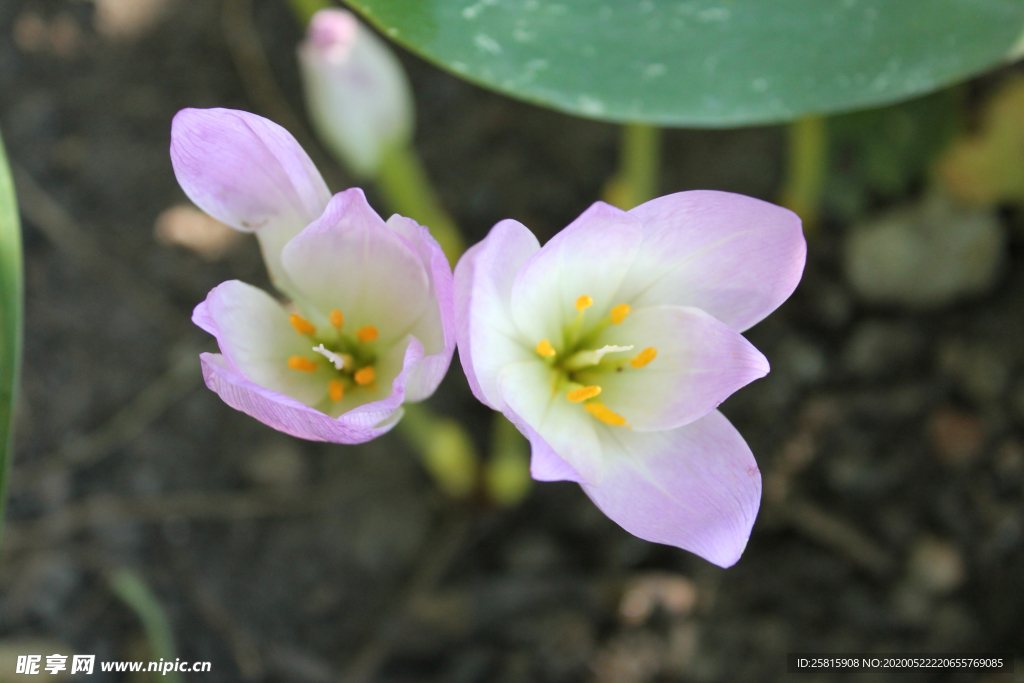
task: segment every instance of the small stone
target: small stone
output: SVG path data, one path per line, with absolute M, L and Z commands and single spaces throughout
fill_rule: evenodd
M 909 363 L 919 354 L 924 341 L 914 326 L 910 323 L 890 322 L 879 320 L 866 320 L 855 328 L 842 354 L 842 365 L 844 370 L 854 376 L 866 379 L 876 379 L 890 375 Z
M 908 564 L 908 578 L 916 586 L 932 594 L 944 595 L 952 592 L 962 584 L 965 577 L 965 570 L 961 554 L 952 543 L 934 538 L 925 538 L 918 542 L 911 552 Z
M 181 205 L 166 210 L 158 216 L 154 230 L 155 239 L 161 244 L 167 246 L 181 246 L 197 254 L 206 261 L 216 261 L 227 255 L 241 242 L 242 234 L 193 207 Z
M 279 488 L 294 488 L 304 483 L 307 474 L 306 463 L 299 448 L 291 442 L 283 440 L 276 440 L 257 451 L 245 461 L 243 468 L 246 475 L 255 485 Z
M 937 410 L 929 421 L 927 427 L 928 436 L 933 449 L 942 461 L 951 466 L 966 467 L 972 464 L 981 453 L 985 442 L 985 433 L 980 420 L 969 413 L 949 406 Z
M 981 344 L 968 344 L 958 340 L 952 340 L 941 344 L 938 356 L 939 365 L 943 372 L 953 378 L 964 394 L 976 403 L 984 404 L 993 402 L 1001 398 L 1009 383 L 1010 373 L 1009 363 L 990 346 Z
M 695 584 L 689 579 L 683 576 L 669 573 L 652 572 L 635 576 L 628 581 L 619 605 L 619 615 L 621 620 L 628 625 L 639 625 L 647 621 L 658 608 L 662 609 L 671 616 L 685 616 L 691 613 L 697 603 L 697 592 Z
M 777 369 L 791 375 L 802 384 L 815 384 L 823 379 L 827 371 L 827 360 L 823 351 L 810 341 L 793 336 L 788 336 L 782 340 L 776 353 L 779 361 L 776 361 Z
M 916 204 L 897 209 L 870 223 L 856 227 L 846 237 L 843 256 L 845 273 L 856 295 L 866 303 L 903 306 L 914 309 L 931 309 L 988 292 L 994 286 L 1005 258 L 1007 236 L 997 214 L 991 209 L 957 209 L 941 196 L 933 195 Z
M 93 0 L 96 7 L 95 22 L 97 33 L 108 38 L 132 38 L 137 37 L 156 24 L 166 10 L 170 0 Z
M 613 638 L 598 652 L 594 663 L 595 683 L 646 683 L 654 679 L 663 668 L 665 645 L 655 634 L 645 631 L 640 631 Z

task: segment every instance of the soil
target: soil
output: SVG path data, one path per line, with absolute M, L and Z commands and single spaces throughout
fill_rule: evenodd
M 151 659 L 139 617 L 111 591 L 111 573 L 126 567 L 145 579 L 171 623 L 180 659 L 211 661 L 211 672 L 184 677 L 204 681 L 530 682 L 765 681 L 784 677 L 788 652 L 1024 652 L 1024 239 L 1016 212 L 1002 214 L 1012 236 L 1007 264 L 997 287 L 980 298 L 921 313 L 859 305 L 840 272 L 841 239 L 852 218 L 829 211 L 812 241 L 806 275 L 790 302 L 747 334 L 772 362 L 772 372 L 721 406 L 748 440 L 764 474 L 765 498 L 747 550 L 735 568 L 721 570 L 686 552 L 637 540 L 600 514 L 575 484 L 541 483 L 512 510 L 446 503 L 398 433 L 355 448 L 295 441 L 228 407 L 198 382 L 197 350 L 215 350 L 213 341 L 189 322 L 190 311 L 217 283 L 234 278 L 270 288 L 254 240 L 216 263 L 156 242 L 152 227 L 161 211 L 186 201 L 174 178 L 167 154 L 171 116 L 182 107 L 233 107 L 267 114 L 267 99 L 241 78 L 225 35 L 221 3 L 180 0 L 145 35 L 115 39 L 96 34 L 91 3 L 59 0 L 8 0 L 0 5 L 0 126 L 18 177 L 24 227 L 27 289 L 24 372 L 0 580 L 0 646 L 25 637 L 46 638 L 101 660 Z M 598 197 L 616 162 L 617 128 L 553 113 L 475 88 L 403 52 L 420 107 L 416 145 L 445 203 L 473 243 L 501 218 L 516 217 L 546 241 Z M 781 127 L 727 131 L 666 131 L 662 193 L 708 187 L 776 199 L 786 137 Z M 302 33 L 282 2 L 258 0 L 250 14 L 286 107 L 302 112 L 293 50 Z M 428 406 L 465 422 L 484 451 L 492 414 L 472 398 L 457 362 Z M 1024 674 L 885 673 L 798 675 L 804 681 L 1022 681 Z M 920 193 L 920 178 L 897 197 L 876 197 L 864 213 Z M 335 191 L 351 181 L 314 149 Z M 89 680 L 122 680 L 99 670 Z

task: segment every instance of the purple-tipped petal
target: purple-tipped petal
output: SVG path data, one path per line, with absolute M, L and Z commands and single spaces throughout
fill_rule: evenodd
M 741 332 L 763 319 L 791 295 L 801 278 L 806 258 L 806 246 L 799 218 L 791 211 L 750 197 L 718 191 L 690 191 L 659 197 L 628 212 L 643 222 L 643 242 L 619 293 L 633 306 L 668 304 L 698 307 Z
M 287 289 L 278 261 L 278 254 L 285 243 L 321 214 L 330 197 L 327 187 L 308 155 L 287 131 L 269 120 L 246 112 L 227 109 L 183 109 L 173 118 L 170 150 L 173 169 L 181 187 L 194 203 L 213 217 L 239 230 L 257 232 L 273 281 Z
M 334 196 L 321 216 L 286 245 L 281 256 L 284 269 L 303 300 L 324 314 L 336 309 L 344 313 L 344 329 L 352 331 L 370 325 L 377 327 L 379 348 L 388 347 L 410 334 L 421 317 L 432 312 L 430 277 L 419 255 L 404 238 L 392 231 L 368 204 L 361 189 L 352 188 Z
M 296 333 L 289 322 L 288 314 L 279 303 L 263 290 L 236 280 L 223 283 L 210 291 L 206 300 L 198 305 L 193 314 L 193 322 L 216 338 L 221 351 L 230 365 L 253 382 L 272 391 L 287 395 L 306 405 L 315 405 L 327 395 L 327 384 L 330 378 L 326 370 L 310 373 L 294 371 L 287 366 L 289 358 L 296 355 L 316 359 L 310 340 Z
M 559 353 L 564 349 L 563 336 L 566 324 L 577 316 L 576 301 L 583 295 L 592 297 L 593 307 L 584 314 L 595 321 L 605 316 L 612 307 L 623 302 L 616 294 L 641 243 L 642 231 L 640 222 L 629 214 L 602 202 L 596 202 L 527 261 L 516 276 L 512 291 L 512 312 L 518 328 L 534 345 L 546 338 Z
M 216 393 L 229 405 L 282 432 L 304 439 L 347 444 L 364 443 L 389 431 L 400 419 L 406 378 L 422 359 L 422 346 L 412 337 L 406 351 L 403 371 L 394 379 L 390 396 L 382 400 L 360 406 L 335 419 L 282 394 L 258 385 L 248 379 L 219 354 L 201 353 L 202 369 L 207 386 Z
M 584 491 L 606 515 L 632 534 L 649 541 L 670 545 L 690 551 L 721 567 L 729 567 L 738 560 L 746 546 L 759 506 L 761 490 L 760 474 L 752 454 L 742 437 L 722 414 L 716 411 L 695 422 L 675 430 L 656 432 L 636 432 L 613 427 L 603 439 L 606 456 L 606 476 L 600 486 L 583 485 Z
M 387 222 L 388 227 L 406 240 L 421 259 L 430 281 L 429 303 L 426 312 L 413 327 L 412 334 L 423 343 L 425 356 L 406 386 L 406 402 L 421 401 L 433 394 L 449 368 L 456 344 L 453 276 L 450 264 L 440 246 L 432 236 L 427 227 L 419 225 L 416 221 L 395 214 Z
M 529 257 L 540 249 L 537 239 L 525 226 L 513 220 L 504 220 L 495 225 L 484 240 L 470 248 L 459 260 L 454 273 L 456 329 L 460 360 L 475 397 L 495 410 L 501 409 L 501 401 L 498 389 L 498 373 L 507 365 L 535 357 L 530 346 L 522 339 L 511 315 L 511 293 L 516 274 Z
M 605 478 L 601 444 L 597 430 L 599 423 L 583 410 L 581 404 L 568 402 L 565 392 L 552 392 L 552 385 L 558 381 L 554 371 L 538 359 L 520 362 L 505 367 L 500 374 L 498 386 L 504 413 L 510 411 L 528 426 L 563 460 L 586 482 L 597 485 Z M 558 474 L 547 470 L 545 466 L 557 467 L 557 463 L 548 459 L 537 464 L 542 474 Z
M 679 306 L 651 306 L 633 310 L 621 324 L 608 326 L 596 345 L 636 346 L 632 351 L 614 355 L 621 364 L 621 372 L 578 372 L 578 382 L 602 386 L 600 401 L 626 419 L 631 428 L 642 431 L 673 429 L 703 417 L 738 389 L 769 372 L 768 360 L 738 332 L 699 309 Z M 634 368 L 627 362 L 648 348 L 656 349 L 656 357 L 643 367 Z

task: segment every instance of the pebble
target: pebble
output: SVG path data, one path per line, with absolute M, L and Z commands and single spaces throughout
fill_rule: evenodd
M 939 595 L 947 594 L 955 590 L 963 583 L 966 573 L 962 557 L 958 549 L 952 543 L 935 538 L 927 537 L 917 542 L 911 552 L 908 564 L 908 578 L 913 584 L 929 593 Z
M 928 437 L 934 451 L 942 461 L 951 466 L 966 467 L 972 464 L 982 452 L 985 441 L 985 432 L 979 419 L 967 412 L 951 407 L 942 407 L 934 413 L 926 426 Z
M 996 284 L 1007 249 L 1005 230 L 993 209 L 956 209 L 940 196 L 931 196 L 916 204 L 895 209 L 872 222 L 852 228 L 845 241 L 843 257 L 845 273 L 856 296 L 868 304 L 895 305 L 915 309 L 930 309 L 944 306 L 966 298 L 988 292 Z
M 862 322 L 855 328 L 844 349 L 841 360 L 843 369 L 849 374 L 859 378 L 870 379 L 882 378 L 891 374 L 910 363 L 919 353 L 923 345 L 923 339 L 912 323 L 900 322 L 891 322 L 874 319 L 870 319 Z
M 956 381 L 957 385 L 968 398 L 979 404 L 991 403 L 1000 399 L 1008 386 L 1010 377 L 1010 362 L 989 345 L 983 344 L 968 344 L 958 340 L 950 340 L 939 346 L 938 359 L 941 370 Z
M 635 576 L 627 582 L 619 607 L 619 617 L 625 624 L 636 626 L 645 622 L 660 608 L 673 617 L 689 615 L 696 605 L 697 593 L 695 584 L 689 579 L 681 575 L 659 572 L 650 572 Z

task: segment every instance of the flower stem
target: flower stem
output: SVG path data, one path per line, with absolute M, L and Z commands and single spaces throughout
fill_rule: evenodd
M 530 491 L 532 483 L 530 475 L 530 451 L 529 444 L 512 423 L 500 413 L 495 413 L 493 420 L 490 458 L 487 462 L 484 478 L 488 498 L 497 505 L 504 507 L 510 507 L 522 501 Z
M 404 404 L 405 413 L 398 426 L 399 431 L 420 457 L 422 463 L 441 491 L 452 499 L 464 499 L 473 494 L 477 487 L 479 472 L 479 459 L 471 439 L 463 426 L 451 418 L 436 416 L 424 406 L 417 404 Z
M 659 175 L 661 130 L 654 126 L 637 123 L 623 125 L 620 152 L 619 169 L 605 186 L 604 197 L 607 202 L 624 210 L 628 210 L 655 197 L 658 191 Z
M 337 6 L 330 0 L 287 0 L 296 18 L 302 26 L 306 26 L 317 11 Z
M 7 481 L 13 455 L 13 430 L 19 383 L 23 337 L 23 307 L 24 303 L 23 256 L 19 215 L 13 180 L 2 139 L 0 142 L 0 529 L 1 533 L 6 494 Z
M 428 227 L 453 266 L 465 249 L 465 243 L 457 226 L 441 205 L 436 193 L 416 152 L 410 146 L 396 146 L 384 154 L 375 180 L 390 209 L 400 214 L 411 218 Z
M 827 126 L 825 116 L 808 116 L 791 123 L 788 129 L 788 154 L 780 203 L 800 216 L 803 222 L 805 234 L 812 234 L 817 227 L 821 199 L 827 170 L 828 152 Z

